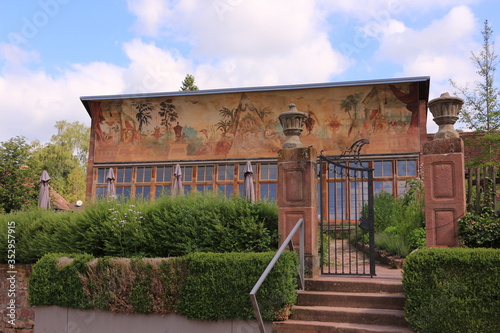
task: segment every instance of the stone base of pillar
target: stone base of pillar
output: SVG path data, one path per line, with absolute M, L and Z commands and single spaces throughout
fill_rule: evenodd
M 465 177 L 463 147 L 463 141 L 458 138 L 454 139 L 435 140 L 424 144 L 423 151 L 424 175 L 426 231 L 426 239 L 427 247 L 455 247 L 459 246 L 458 234 L 458 220 L 466 213 L 465 184 Z
M 281 238 L 280 243 L 285 239 L 296 224 L 300 218 L 304 218 L 304 246 L 307 276 L 311 277 L 319 274 L 318 245 L 318 231 L 317 186 L 317 155 L 316 150 L 312 147 L 305 148 L 283 149 L 279 151 L 278 160 L 278 180 L 277 197 L 279 222 L 278 223 L 278 229 Z M 295 248 L 298 250 L 299 242 L 298 232 L 292 240 Z

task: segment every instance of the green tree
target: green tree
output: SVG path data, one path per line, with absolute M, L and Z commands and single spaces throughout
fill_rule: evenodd
M 483 42 L 482 49 L 477 53 L 471 52 L 471 60 L 476 68 L 480 80 L 473 83 L 473 88 L 468 85 L 461 86 L 452 80 L 450 80 L 451 85 L 457 90 L 457 94 L 464 98 L 464 104 L 459 120 L 467 127 L 477 132 L 485 134 L 481 140 L 476 140 L 476 144 L 479 144 L 483 148 L 481 152 L 481 157 L 477 164 L 494 164 L 495 152 L 500 146 L 500 107 L 498 99 L 499 91 L 494 82 L 494 77 L 498 61 L 496 53 L 495 55 L 494 43 L 492 39 L 493 31 L 486 19 L 482 30 Z
M 195 91 L 199 90 L 198 86 L 195 85 L 195 79 L 193 75 L 189 74 L 188 73 L 182 83 L 182 85 L 180 88 L 181 91 Z
M 26 142 L 26 138 L 18 136 L 4 142 L 0 142 L 0 212 L 4 212 L 8 213 L 22 210 L 30 206 L 36 205 L 39 191 L 38 181 L 40 176 L 40 171 L 32 157 L 33 146 Z
M 62 121 L 57 121 L 55 127 L 57 130 L 57 134 L 51 137 L 51 142 L 63 146 L 69 146 L 73 154 L 76 155 L 81 165 L 86 168 L 88 159 L 88 154 L 90 139 L 90 127 L 89 127 L 82 123 L 77 121 L 73 122 L 68 122 L 64 120 Z
M 50 186 L 69 202 L 74 202 L 85 197 L 86 169 L 87 165 L 90 128 L 79 122 L 58 121 L 55 125 L 57 133 L 51 137 L 51 141 L 44 145 L 38 144 L 34 153 L 34 157 L 37 161 L 41 170 L 47 170 L 51 178 Z

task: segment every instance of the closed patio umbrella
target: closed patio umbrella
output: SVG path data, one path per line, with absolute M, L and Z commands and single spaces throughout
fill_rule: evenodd
M 109 168 L 108 171 L 106 178 L 107 188 L 107 197 L 112 198 L 116 198 L 115 178 L 113 168 Z
M 50 208 L 50 204 L 49 185 L 50 177 L 47 172 L 47 171 L 44 170 L 40 178 L 40 190 L 39 195 L 38 206 L 43 208 L 48 209 Z
M 183 192 L 182 177 L 182 172 L 181 168 L 179 164 L 176 164 L 175 168 L 174 169 L 174 176 L 172 186 L 172 195 L 182 195 L 184 191 Z
M 244 169 L 244 197 L 249 200 L 253 203 L 255 202 L 255 191 L 253 179 L 253 169 L 250 161 L 247 161 L 247 163 Z

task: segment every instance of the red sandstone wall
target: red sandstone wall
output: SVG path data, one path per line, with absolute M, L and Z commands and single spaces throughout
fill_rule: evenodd
M 29 306 L 28 301 L 28 278 L 31 273 L 31 265 L 21 264 L 16 264 L 14 269 L 10 270 L 7 264 L 0 264 L 0 302 L 1 310 L 0 333 L 30 333 L 34 332 L 34 325 L 35 313 L 34 308 Z M 15 302 L 15 313 L 9 307 L 11 301 Z

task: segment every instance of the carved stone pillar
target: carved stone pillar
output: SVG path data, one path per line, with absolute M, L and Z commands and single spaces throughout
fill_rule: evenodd
M 278 176 L 277 199 L 279 211 L 279 224 L 278 229 L 281 236 L 280 243 L 285 239 L 300 218 L 304 218 L 305 244 L 305 258 L 306 276 L 314 276 L 319 274 L 318 243 L 318 218 L 317 177 L 317 151 L 312 147 L 303 148 L 299 137 L 306 114 L 296 110 L 295 105 L 291 104 L 290 108 L 292 112 L 285 112 L 280 115 L 280 121 L 283 127 L 292 124 L 293 131 L 288 131 L 288 140 L 283 144 L 283 148 L 278 153 Z M 294 246 L 298 246 L 298 234 L 293 239 Z
M 452 247 L 459 246 L 458 235 L 458 220 L 466 213 L 464 154 L 464 146 L 453 126 L 457 119 L 463 100 L 445 93 L 439 98 L 429 101 L 429 108 L 434 116 L 434 120 L 440 127 L 433 140 L 423 145 L 423 158 L 424 170 L 426 233 L 427 247 L 441 246 Z

